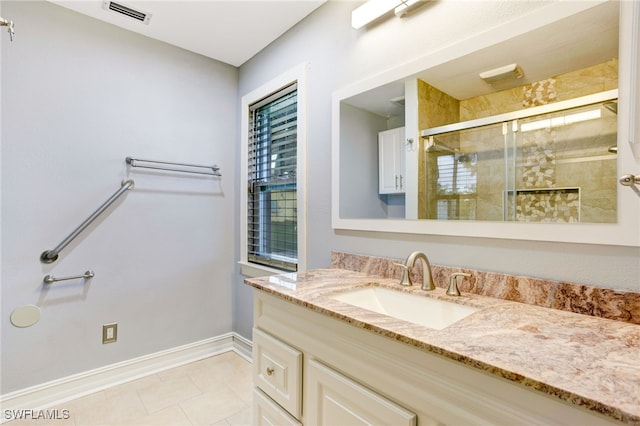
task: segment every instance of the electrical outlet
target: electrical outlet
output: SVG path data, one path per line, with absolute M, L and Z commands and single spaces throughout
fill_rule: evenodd
M 103 344 L 116 342 L 117 340 L 117 323 L 110 323 L 112 324 L 107 324 L 103 325 L 102 336 L 102 342 Z

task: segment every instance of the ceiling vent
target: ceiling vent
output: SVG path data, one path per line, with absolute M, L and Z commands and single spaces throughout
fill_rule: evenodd
M 405 97 L 403 96 L 399 96 L 388 100 L 392 103 L 401 107 L 404 107 L 405 105 Z
M 152 15 L 148 13 L 138 10 L 132 8 L 119 3 L 113 1 L 105 0 L 102 4 L 103 9 L 112 11 L 136 20 L 148 25 Z

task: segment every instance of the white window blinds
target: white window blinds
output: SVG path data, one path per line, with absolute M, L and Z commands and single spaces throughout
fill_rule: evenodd
M 437 157 L 437 161 L 438 173 L 436 203 L 437 207 L 436 219 L 451 219 L 476 220 L 476 192 L 477 180 L 475 166 L 475 158 L 472 162 L 469 154 L 458 154 L 456 155 L 442 155 Z
M 294 83 L 251 105 L 249 111 L 248 185 L 248 212 L 247 237 L 248 261 L 289 271 L 297 271 L 297 189 L 296 185 L 297 167 L 297 85 Z

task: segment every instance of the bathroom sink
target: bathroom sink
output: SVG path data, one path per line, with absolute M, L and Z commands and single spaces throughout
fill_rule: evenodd
M 355 306 L 433 329 L 440 330 L 460 320 L 477 311 L 478 309 L 471 307 L 437 299 L 430 298 L 380 287 L 364 287 L 332 295 L 330 298 Z

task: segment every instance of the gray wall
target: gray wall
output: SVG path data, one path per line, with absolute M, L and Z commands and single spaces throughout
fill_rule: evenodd
M 331 227 L 330 204 L 331 181 L 325 172 L 331 168 L 331 94 L 335 90 L 470 37 L 549 3 L 539 2 L 442 2 L 429 3 L 411 16 L 403 19 L 393 17 L 358 31 L 350 28 L 350 13 L 359 4 L 351 2 L 328 2 L 302 22 L 240 68 L 239 92 L 240 96 L 299 63 L 306 61 L 310 64 L 308 84 L 308 157 L 313 160 L 308 163 L 308 226 L 308 264 L 310 268 L 329 266 L 331 249 L 364 254 L 403 258 L 413 250 L 424 250 L 434 263 L 531 276 L 616 288 L 639 290 L 640 263 L 639 250 L 635 248 L 490 239 L 345 231 L 334 231 Z M 251 336 L 251 291 L 240 284 L 242 277 L 238 277 L 235 288 L 234 328 L 240 333 Z
M 232 328 L 232 293 L 230 283 L 234 273 L 234 183 L 237 160 L 231 148 L 237 138 L 237 68 L 146 38 L 45 2 L 10 2 L 2 2 L 2 14 L 16 21 L 16 39 L 12 44 L 2 29 L 2 306 L 1 323 L 2 393 L 230 332 Z M 114 192 L 127 175 L 135 180 L 137 185 L 62 253 L 56 264 L 44 265 L 39 262 L 40 252 L 54 247 Z M 139 170 L 126 171 L 125 156 L 221 165 L 222 179 Z M 14 308 L 33 303 L 43 308 L 40 322 L 23 330 L 10 325 L 9 316 Z M 97 276 L 84 286 L 79 280 L 43 287 L 42 278 L 48 274 L 63 276 L 79 274 L 88 269 L 94 269 Z M 101 324 L 119 322 L 118 343 L 101 345 Z
M 341 179 L 345 184 L 340 192 L 340 198 L 341 216 L 348 218 L 387 218 L 386 207 L 379 196 L 378 157 L 378 148 L 377 144 L 378 132 L 387 129 L 387 120 L 383 117 L 343 103 L 340 111 L 341 123 L 345 123 L 340 130 L 340 139 L 350 142 L 341 146 L 341 167 L 340 171 Z

